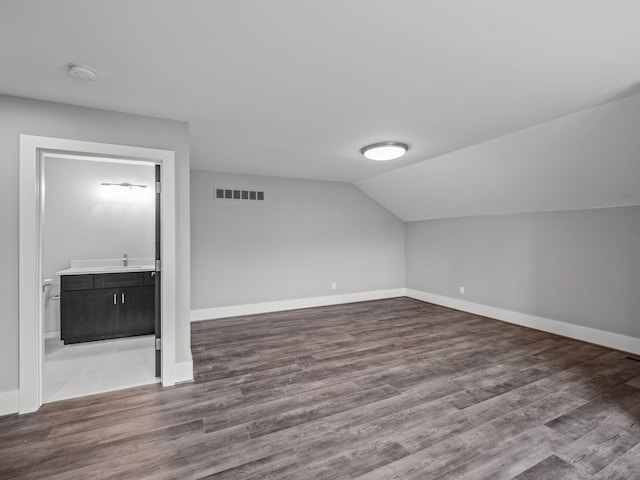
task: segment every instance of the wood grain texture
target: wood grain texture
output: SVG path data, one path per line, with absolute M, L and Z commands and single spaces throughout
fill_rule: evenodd
M 355 479 L 363 480 L 418 479 L 639 479 L 640 463 L 640 363 L 627 360 L 624 353 L 405 298 L 391 299 L 194 323 L 191 330 L 196 382 L 164 389 L 154 385 L 46 404 L 35 414 L 0 416 L 0 479 L 236 479 L 240 480 Z

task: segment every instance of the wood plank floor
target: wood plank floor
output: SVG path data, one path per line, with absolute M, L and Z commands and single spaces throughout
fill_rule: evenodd
M 591 479 L 640 479 L 640 363 L 626 359 L 623 353 L 405 298 L 384 300 L 197 323 L 192 325 L 192 345 L 196 374 L 195 383 L 164 389 L 155 385 L 47 404 L 32 415 L 0 417 L 0 478 L 41 479 L 296 479 Z

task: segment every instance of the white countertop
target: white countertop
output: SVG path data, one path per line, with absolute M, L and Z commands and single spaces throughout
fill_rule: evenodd
M 149 271 L 155 271 L 155 265 L 151 264 L 145 265 L 117 266 L 100 266 L 74 267 L 56 272 L 56 275 L 75 275 L 90 274 L 113 273 L 123 273 Z

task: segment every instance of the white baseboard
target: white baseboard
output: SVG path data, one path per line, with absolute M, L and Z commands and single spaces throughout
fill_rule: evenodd
M 53 338 L 60 339 L 61 337 L 61 332 L 59 331 L 49 331 L 51 332 L 46 332 L 44 333 L 44 337 L 45 339 L 49 339 Z
M 0 416 L 19 412 L 19 390 L 13 390 L 15 391 L 0 392 Z
M 191 321 L 197 321 L 239 316 L 307 308 L 341 304 L 405 296 L 405 288 L 398 288 L 396 289 L 382 290 L 335 295 L 288 300 L 241 305 L 191 310 Z
M 423 301 L 515 324 L 607 347 L 635 354 L 640 355 L 640 338 L 637 338 L 564 322 L 503 309 L 412 289 L 406 289 L 406 296 Z
M 194 376 L 193 373 L 193 362 L 194 361 L 190 360 L 186 362 L 180 362 L 175 364 L 175 379 L 176 383 L 182 383 L 189 382 L 193 381 Z

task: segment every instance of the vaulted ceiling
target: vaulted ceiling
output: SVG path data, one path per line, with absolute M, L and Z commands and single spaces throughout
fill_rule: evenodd
M 195 169 L 353 182 L 364 186 L 371 177 L 416 163 L 423 163 L 461 149 L 626 96 L 640 92 L 640 3 L 636 0 L 482 0 L 108 0 L 3 0 L 0 4 L 0 93 L 145 115 L 189 121 L 191 136 L 191 166 Z M 399 140 L 412 145 L 408 155 L 398 162 L 378 163 L 365 160 L 358 152 L 363 145 L 384 140 Z M 98 81 L 87 83 L 69 77 L 65 69 L 70 62 L 86 63 L 97 69 Z

